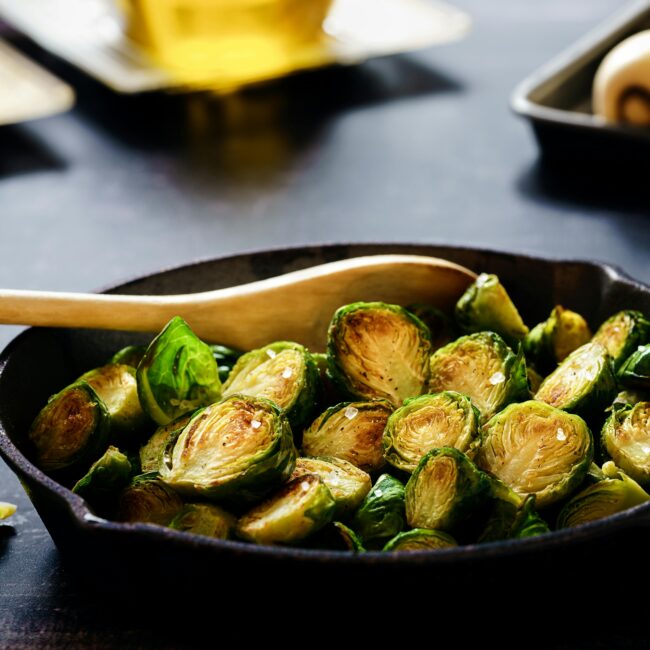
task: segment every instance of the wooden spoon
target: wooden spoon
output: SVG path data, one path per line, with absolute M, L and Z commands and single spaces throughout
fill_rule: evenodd
M 316 352 L 325 348 L 327 326 L 335 310 L 342 305 L 356 301 L 381 301 L 404 305 L 416 302 L 424 302 L 448 311 L 476 276 L 472 271 L 443 259 L 410 255 L 378 255 L 342 260 L 243 285 L 199 293 L 161 296 L 89 294 L 7 290 L 0 290 L 0 323 L 28 325 L 158 332 L 175 315 L 181 315 L 202 339 L 244 349 L 259 347 L 274 340 L 290 340 L 300 342 Z

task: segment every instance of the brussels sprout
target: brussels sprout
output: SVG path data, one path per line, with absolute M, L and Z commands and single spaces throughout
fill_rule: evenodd
M 110 364 L 126 364 L 136 369 L 146 352 L 147 346 L 141 345 L 131 345 L 123 348 L 116 352 L 109 361 Z
M 212 350 L 214 358 L 218 366 L 220 381 L 225 382 L 226 381 L 237 360 L 243 355 L 243 352 L 230 347 L 218 344 L 214 344 L 210 346 Z
M 302 345 L 290 342 L 277 342 L 245 354 L 237 361 L 224 385 L 224 396 L 228 396 L 236 393 L 256 397 L 263 397 L 276 403 L 285 413 L 293 429 L 298 430 L 311 415 L 319 385 L 319 380 L 317 367 L 310 354 Z
M 333 525 L 338 531 L 341 538 L 348 550 L 355 552 L 363 552 L 367 549 L 365 549 L 361 540 L 353 530 L 342 523 L 334 521 Z
M 601 435 L 601 444 L 604 451 L 626 474 L 645 487 L 650 486 L 650 402 L 639 402 L 635 406 L 630 405 L 614 410 L 604 424 Z
M 420 319 L 429 329 L 431 337 L 432 350 L 435 350 L 446 345 L 457 337 L 453 322 L 445 313 L 430 305 L 422 303 L 408 305 L 406 309 Z
M 616 382 L 613 372 L 611 360 L 604 347 L 595 341 L 582 346 L 569 355 L 543 382 L 534 399 L 566 411 L 578 414 L 587 419 L 599 416 L 612 401 L 616 392 Z
M 298 458 L 291 479 L 310 474 L 318 476 L 329 489 L 336 503 L 336 516 L 343 516 L 355 510 L 360 504 L 372 487 L 370 476 L 365 472 L 351 463 L 342 459 L 330 457 L 322 457 L 320 458 Z
M 191 503 L 185 505 L 169 524 L 169 528 L 189 533 L 222 539 L 229 538 L 236 525 L 236 517 L 214 504 L 200 503 Z
M 399 552 L 412 551 L 435 550 L 454 547 L 458 545 L 454 538 L 447 534 L 441 531 L 419 528 L 401 533 L 397 535 L 386 544 L 382 550 L 386 551 Z
M 508 539 L 518 539 L 540 535 L 550 531 L 549 527 L 534 509 L 536 498 L 532 495 L 528 495 L 518 506 L 509 501 L 497 500 L 494 504 L 486 526 L 478 541 L 479 543 L 490 542 Z
M 11 516 L 16 512 L 17 508 L 14 504 L 12 504 L 5 502 L 0 502 L 0 520 L 5 519 Z
M 368 402 L 345 402 L 329 408 L 315 420 L 303 434 L 303 452 L 310 456 L 329 456 L 346 460 L 364 471 L 371 472 L 381 469 L 385 463 L 382 446 L 382 437 L 388 418 L 392 412 L 392 406 L 388 401 L 379 400 Z
M 366 399 L 386 399 L 395 406 L 400 406 L 406 398 L 416 396 L 425 392 L 429 373 L 429 358 L 431 350 L 430 335 L 427 327 L 415 316 L 399 306 L 376 302 L 367 303 L 357 302 L 338 309 L 329 325 L 327 354 L 330 375 L 344 393 L 355 398 Z
M 492 331 L 498 334 L 511 345 L 515 345 L 525 337 L 529 331 L 512 301 L 496 275 L 482 273 L 460 298 L 455 309 L 456 321 L 462 330 L 469 333 L 484 331 Z
M 221 385 L 216 362 L 209 346 L 201 341 L 182 318 L 174 317 L 151 343 L 147 349 L 137 369 L 137 379 L 140 402 L 146 413 L 159 425 L 164 425 L 184 414 L 194 411 L 198 408 L 215 402 L 221 397 Z
M 597 520 L 617 513 L 646 502 L 650 500 L 650 495 L 643 490 L 634 480 L 622 472 L 617 471 L 612 462 L 604 464 L 603 469 L 607 478 L 584 489 L 571 499 L 562 509 L 558 517 L 557 528 L 571 527 Z
M 178 437 L 183 429 L 190 422 L 192 414 L 186 414 L 165 425 L 158 427 L 151 437 L 139 450 L 139 459 L 142 473 L 157 472 L 161 471 L 164 455 L 167 450 L 168 446 L 172 445 Z
M 453 447 L 465 452 L 478 434 L 480 414 L 467 396 L 451 391 L 409 399 L 389 417 L 383 436 L 383 444 L 385 459 L 392 465 L 407 472 L 413 472 L 424 455 L 432 449 L 448 446 Z
M 135 477 L 129 486 L 122 491 L 119 497 L 117 509 L 117 520 L 125 522 L 143 522 L 167 526 L 183 508 L 183 502 L 178 494 L 154 473 L 150 473 Z
M 289 482 L 278 492 L 243 516 L 237 524 L 237 534 L 244 539 L 260 544 L 291 544 L 304 539 L 330 522 L 335 512 L 336 503 L 326 485 L 316 475 L 304 475 Z
M 100 459 L 93 463 L 86 475 L 75 484 L 72 491 L 81 496 L 95 508 L 101 509 L 116 498 L 120 490 L 128 485 L 130 481 L 132 470 L 128 457 L 113 446 L 110 446 Z
M 650 323 L 640 311 L 626 310 L 615 314 L 605 321 L 595 333 L 593 341 L 603 345 L 613 360 L 615 369 L 619 368 L 624 361 L 636 350 L 638 346 L 650 341 Z
M 49 399 L 48 403 L 40 412 L 32 424 L 28 435 L 36 451 L 36 462 L 44 471 L 53 471 L 76 468 L 86 466 L 95 460 L 107 448 L 110 426 L 110 416 L 104 403 L 92 387 L 83 381 L 79 381 L 64 389 Z
M 537 368 L 544 370 L 551 370 L 577 348 L 588 342 L 592 336 L 591 330 L 583 317 L 578 313 L 565 309 L 561 305 L 557 305 L 552 311 L 548 319 L 535 326 L 524 340 L 524 349 L 527 360 L 534 363 Z
M 233 395 L 198 412 L 183 429 L 169 453 L 166 452 L 161 471 L 162 479 L 181 493 L 237 502 L 250 502 L 262 497 L 288 479 L 294 469 L 296 454 L 290 427 L 279 408 L 270 400 L 239 395 Z
M 584 480 L 584 484 L 590 485 L 606 479 L 607 478 L 600 467 L 593 461 L 590 465 Z
M 452 447 L 443 447 L 430 451 L 423 457 L 406 485 L 405 499 L 407 523 L 413 528 L 423 528 L 450 531 L 467 521 L 486 501 L 490 494 L 490 479 L 482 472 L 460 451 Z
M 618 372 L 618 379 L 623 385 L 644 390 L 650 390 L 650 343 L 649 345 L 641 346 L 626 359 L 621 366 Z
M 146 428 L 151 421 L 142 409 L 139 399 L 135 368 L 125 364 L 116 364 L 112 363 L 85 373 L 79 378 L 91 386 L 103 401 L 107 408 L 111 421 L 111 438 L 115 441 L 127 444 L 132 441 L 133 437 Z
M 593 443 L 591 433 L 585 422 L 578 416 L 570 414 L 541 402 L 531 400 L 509 406 L 486 423 L 481 434 L 481 444 L 475 459 L 479 467 L 495 476 L 520 495 L 535 494 L 537 507 L 544 507 L 565 497 L 582 482 L 593 459 Z
M 481 332 L 460 338 L 434 353 L 431 358 L 431 378 L 428 392 L 433 393 L 451 390 L 467 395 L 486 420 L 511 402 L 529 398 L 529 394 L 525 360 L 521 351 L 516 357 L 499 335 L 491 332 Z
M 366 543 L 390 538 L 403 530 L 405 523 L 405 488 L 401 482 L 388 474 L 384 474 L 379 477 L 371 490 L 367 495 L 352 519 L 351 525 Z

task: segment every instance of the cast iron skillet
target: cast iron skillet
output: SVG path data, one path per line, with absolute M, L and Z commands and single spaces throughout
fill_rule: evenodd
M 431 581 L 447 600 L 474 586 L 516 594 L 522 582 L 534 584 L 537 597 L 555 594 L 574 579 L 583 583 L 604 561 L 605 553 L 629 559 L 643 557 L 650 537 L 646 531 L 650 520 L 650 504 L 639 506 L 599 522 L 530 539 L 407 554 L 351 553 L 276 547 L 272 548 L 199 537 L 147 524 L 121 524 L 95 518 L 83 500 L 42 473 L 29 461 L 26 434 L 30 423 L 48 397 L 87 369 L 100 365 L 119 347 L 148 340 L 146 336 L 117 332 L 32 328 L 19 335 L 0 355 L 0 453 L 19 477 L 67 564 L 98 587 L 128 596 L 136 582 L 147 587 L 147 592 L 186 593 L 200 585 L 212 585 L 215 595 L 227 593 L 229 599 L 251 597 L 251 580 L 261 587 L 264 598 L 305 584 L 318 585 L 319 593 L 348 591 L 334 586 L 354 579 L 368 597 L 388 584 L 395 593 L 410 585 Z M 317 246 L 258 252 L 202 262 L 144 277 L 112 289 L 121 293 L 181 293 L 207 290 L 253 281 L 313 265 L 355 256 L 388 253 L 404 253 L 440 256 L 478 271 L 498 273 L 528 323 L 532 325 L 545 318 L 554 304 L 562 304 L 584 314 L 593 326 L 618 309 L 635 308 L 650 314 L 650 287 L 634 281 L 612 267 L 592 262 L 560 261 L 483 250 L 429 245 L 366 244 Z M 618 587 L 626 576 L 615 576 Z

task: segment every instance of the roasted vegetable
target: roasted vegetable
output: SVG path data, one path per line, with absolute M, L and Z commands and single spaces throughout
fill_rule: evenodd
M 644 346 L 640 346 L 624 361 L 619 370 L 617 376 L 620 383 L 626 386 L 643 390 L 650 391 L 650 344 Z
M 36 452 L 36 464 L 45 471 L 55 471 L 86 467 L 100 456 L 107 446 L 110 429 L 110 416 L 104 403 L 91 386 L 85 382 L 80 381 L 64 389 L 49 399 L 48 403 L 40 412 L 32 424 L 28 436 Z
M 133 346 L 128 346 L 121 349 L 112 356 L 109 362 L 111 364 L 125 364 L 135 368 L 138 366 L 148 347 L 144 345 L 135 345 Z
M 214 344 L 210 346 L 212 348 L 213 355 L 218 367 L 220 380 L 224 383 L 226 381 L 237 360 L 243 355 L 243 352 L 230 347 L 218 344 Z
M 277 342 L 247 353 L 240 357 L 233 368 L 223 388 L 223 395 L 241 394 L 269 399 L 279 406 L 285 413 L 293 429 L 297 431 L 311 416 L 319 384 L 319 379 L 317 367 L 310 354 L 302 345 L 290 342 Z
M 335 314 L 328 329 L 328 364 L 330 375 L 342 391 L 354 398 L 367 399 L 386 399 L 395 406 L 400 406 L 406 398 L 416 396 L 425 392 L 429 373 L 429 358 L 431 350 L 430 334 L 427 327 L 415 316 L 399 306 L 376 302 L 369 303 L 359 302 L 342 307 Z
M 336 507 L 335 501 L 326 485 L 316 475 L 304 475 L 289 482 L 278 492 L 243 516 L 239 521 L 237 527 L 237 534 L 244 539 L 260 544 L 291 544 L 301 541 L 331 521 Z
M 486 423 L 481 433 L 481 443 L 475 459 L 479 467 L 495 476 L 520 495 L 535 494 L 537 507 L 544 507 L 565 497 L 581 483 L 587 472 L 593 457 L 593 444 L 591 432 L 582 418 L 565 412 L 541 402 L 529 401 L 509 406 Z
M 633 405 L 643 401 L 650 401 L 650 392 L 639 391 L 635 390 L 623 390 L 618 393 L 609 409 L 612 410 L 627 405 Z
M 183 503 L 179 495 L 170 487 L 158 478 L 157 474 L 151 473 L 136 477 L 120 494 L 117 509 L 117 520 L 125 522 L 143 522 L 167 526 L 183 508 Z
M 404 502 L 405 492 L 404 485 L 398 480 L 388 474 L 384 474 L 378 478 L 375 484 L 364 500 L 351 521 L 351 526 L 361 537 L 364 543 L 370 543 L 391 538 L 403 529 L 405 524 L 405 506 Z
M 529 398 L 525 360 L 522 353 L 515 356 L 500 336 L 491 332 L 481 332 L 460 338 L 434 353 L 431 358 L 431 378 L 429 384 L 429 392 L 455 391 L 467 395 L 486 420 L 511 402 Z
M 626 310 L 617 313 L 606 320 L 595 333 L 593 341 L 603 345 L 613 360 L 616 369 L 640 346 L 650 341 L 650 323 L 640 311 Z
M 492 508 L 489 519 L 483 532 L 479 538 L 479 543 L 490 542 L 508 539 L 518 539 L 536 536 L 551 531 L 546 523 L 534 509 L 536 499 L 532 494 L 525 498 L 521 498 L 518 505 L 511 500 L 496 500 Z
M 363 552 L 366 550 L 360 538 L 351 528 L 340 522 L 334 522 L 332 524 L 338 532 L 341 539 L 348 550 L 355 552 Z
M 383 549 L 385 551 L 400 552 L 413 551 L 436 550 L 453 547 L 457 546 L 457 542 L 449 535 L 441 531 L 417 528 L 412 530 L 400 533 L 388 542 Z
M 161 471 L 162 479 L 181 493 L 236 502 L 251 502 L 264 496 L 287 480 L 294 469 L 296 453 L 290 428 L 285 417 L 277 406 L 269 400 L 239 395 L 233 395 L 198 412 L 183 429 L 170 452 L 166 454 Z
M 315 420 L 303 435 L 303 452 L 310 456 L 329 456 L 344 459 L 368 473 L 381 469 L 385 463 L 382 445 L 382 437 L 387 421 L 393 409 L 389 402 L 382 400 L 367 402 L 345 402 L 329 408 Z
M 0 502 L 0 520 L 3 520 L 11 516 L 16 512 L 17 508 L 14 504 L 12 504 L 5 502 Z
M 215 402 L 221 397 L 221 384 L 218 372 L 218 368 L 210 347 L 198 338 L 182 318 L 174 317 L 151 343 L 147 349 L 137 369 L 138 392 L 142 408 L 158 425 L 164 425 L 185 414 Z
M 169 527 L 173 529 L 194 534 L 223 539 L 229 538 L 235 527 L 236 517 L 214 504 L 202 503 L 191 503 L 183 506 L 182 510 L 170 522 Z
M 524 323 L 515 306 L 496 275 L 482 273 L 460 298 L 456 306 L 455 313 L 456 321 L 463 331 L 470 333 L 485 331 L 492 331 L 498 334 L 511 345 L 516 346 L 528 333 L 528 328 Z
M 173 444 L 180 434 L 183 429 L 189 422 L 191 418 L 191 413 L 180 417 L 165 425 L 159 426 L 146 443 L 140 448 L 139 457 L 142 473 L 157 472 L 161 471 L 165 453 L 169 451 L 168 447 Z
M 406 485 L 405 498 L 407 521 L 410 527 L 440 530 L 447 532 L 452 531 L 464 523 L 483 506 L 490 494 L 490 479 L 481 471 L 460 451 L 451 447 L 443 447 L 429 452 L 423 457 Z
M 480 414 L 465 395 L 450 391 L 445 392 L 409 399 L 389 417 L 383 436 L 384 455 L 387 461 L 394 466 L 407 472 L 413 472 L 423 456 L 431 449 L 448 446 L 454 447 L 465 452 L 478 434 Z
M 91 504 L 95 509 L 101 509 L 115 500 L 120 491 L 129 484 L 131 478 L 132 466 L 127 456 L 111 445 L 104 454 L 92 465 L 87 473 L 73 486 L 72 491 L 78 494 Z
M 422 303 L 417 303 L 407 306 L 407 310 L 416 316 L 428 327 L 431 337 L 432 350 L 435 350 L 447 344 L 457 337 L 453 322 L 445 313 L 430 305 Z

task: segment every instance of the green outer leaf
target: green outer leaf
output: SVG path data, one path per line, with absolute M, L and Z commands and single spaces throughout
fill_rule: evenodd
M 236 524 L 236 517 L 214 504 L 202 503 L 187 503 L 169 524 L 170 528 L 184 532 L 221 539 L 228 539 Z
M 130 345 L 132 346 L 127 346 L 121 349 L 113 355 L 109 361 L 109 364 L 126 364 L 136 369 L 146 352 L 147 346 L 143 345 Z
M 352 399 L 387 399 L 395 406 L 400 406 L 404 399 L 425 393 L 429 373 L 428 360 L 431 349 L 431 340 L 429 330 L 421 320 L 400 306 L 378 302 L 357 302 L 343 306 L 336 311 L 330 323 L 328 330 L 327 357 L 329 375 L 334 383 L 341 392 Z M 420 343 L 418 347 L 418 359 L 408 361 L 415 363 L 415 374 L 422 374 L 421 387 L 413 394 L 399 394 L 399 400 L 376 388 L 376 384 L 371 377 L 366 376 L 362 381 L 348 377 L 341 360 L 344 351 L 341 347 L 341 335 L 350 316 L 359 311 L 371 311 L 374 310 L 388 311 L 401 317 L 409 327 L 415 327 Z M 388 359 L 394 350 L 386 350 Z
M 351 528 L 340 522 L 336 521 L 332 522 L 332 524 L 338 531 L 342 540 L 349 550 L 355 552 L 365 552 L 366 550 L 360 538 Z
M 362 503 L 351 521 L 351 526 L 365 542 L 371 542 L 377 540 L 384 540 L 394 536 L 404 528 L 405 522 L 404 506 L 405 490 L 404 485 L 397 479 L 387 474 L 383 474 L 377 480 L 375 484 Z
M 453 530 L 468 520 L 486 501 L 490 495 L 491 485 L 489 477 L 479 470 L 467 456 L 453 447 L 444 447 L 429 451 L 422 459 L 406 484 L 405 499 L 407 523 L 413 528 L 423 528 L 439 530 L 447 532 Z M 440 472 L 431 473 L 433 468 L 439 465 L 442 459 L 446 463 L 452 462 L 455 467 L 455 482 L 446 487 L 439 482 L 444 475 Z
M 106 452 L 93 464 L 85 475 L 73 486 L 72 491 L 82 497 L 94 507 L 101 507 L 116 499 L 120 490 L 129 484 L 132 470 L 131 464 L 127 456 L 114 446 L 109 446 Z
M 540 535 L 550 531 L 549 527 L 534 509 L 535 501 L 534 495 L 529 495 L 523 501 L 519 507 L 508 501 L 496 500 L 485 528 L 477 543 L 493 542 L 508 539 L 518 539 Z
M 183 503 L 180 497 L 174 490 L 161 480 L 155 472 L 135 477 L 130 484 L 121 493 L 118 500 L 117 515 L 118 521 L 129 522 L 138 522 L 149 523 L 167 526 L 172 520 L 183 508 Z
M 414 471 L 423 456 L 434 447 L 423 444 L 418 445 L 420 452 L 417 457 L 399 450 L 398 428 L 401 422 L 415 416 L 424 409 L 434 407 L 447 412 L 451 409 L 461 411 L 463 415 L 463 422 L 461 430 L 452 432 L 456 434 L 453 440 L 449 439 L 450 430 L 446 431 L 446 441 L 435 447 L 452 446 L 466 453 L 472 443 L 478 436 L 478 429 L 480 418 L 480 412 L 473 406 L 470 398 L 465 395 L 452 391 L 444 391 L 440 393 L 424 395 L 406 400 L 403 406 L 396 410 L 389 418 L 383 436 L 384 456 L 391 465 L 409 473 Z
M 623 310 L 613 315 L 604 322 L 596 332 L 592 340 L 601 343 L 607 350 L 613 360 L 615 370 L 618 370 L 621 365 L 639 346 L 650 342 L 650 323 L 640 311 L 630 310 Z M 624 332 L 622 338 L 620 332 Z
M 198 338 L 183 319 L 177 316 L 173 318 L 150 344 L 137 369 L 138 393 L 142 407 L 157 424 L 164 425 L 186 413 L 191 412 L 202 406 L 206 406 L 217 401 L 221 395 L 221 383 L 218 372 L 218 368 L 210 347 Z
M 618 381 L 625 386 L 650 391 L 650 344 L 643 346 L 639 346 L 622 364 L 617 374 Z
M 429 550 L 436 550 L 454 547 L 458 545 L 455 539 L 448 534 L 442 531 L 429 529 L 417 528 L 396 535 L 384 546 L 383 551 L 402 552 L 407 552 Z

